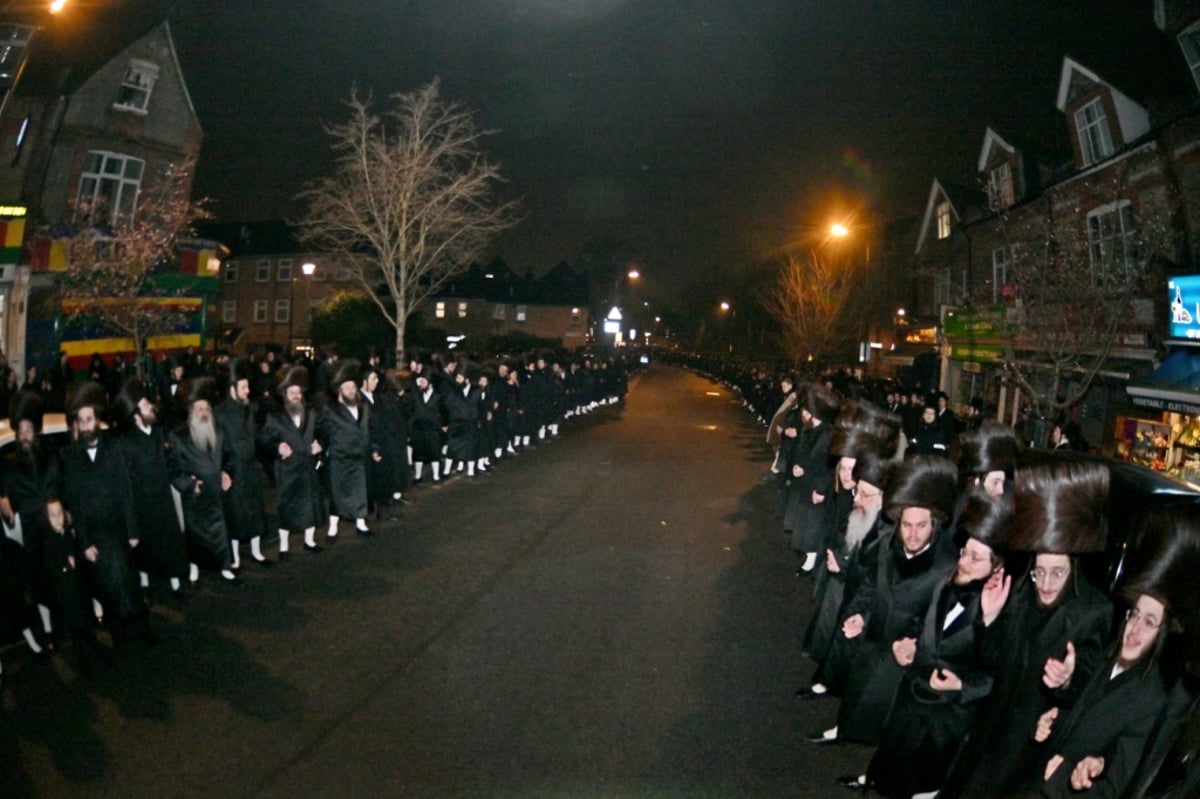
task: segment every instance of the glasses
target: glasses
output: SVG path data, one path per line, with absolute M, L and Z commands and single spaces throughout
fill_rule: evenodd
M 1065 580 L 1069 574 L 1069 569 L 1062 567 L 1057 567 L 1047 570 L 1038 566 L 1030 572 L 1030 576 L 1035 582 L 1044 584 L 1051 582 L 1057 583 Z
M 1162 621 L 1151 616 L 1144 616 L 1136 607 L 1127 611 L 1125 615 L 1126 621 L 1132 625 L 1140 622 L 1142 626 L 1149 630 L 1156 630 L 1161 626 Z
M 882 491 L 869 492 L 858 487 L 854 495 L 865 500 L 869 500 L 882 495 Z
M 959 550 L 959 557 L 967 557 L 973 563 L 978 563 L 990 560 L 991 556 L 986 554 L 980 554 L 967 549 L 965 546 Z

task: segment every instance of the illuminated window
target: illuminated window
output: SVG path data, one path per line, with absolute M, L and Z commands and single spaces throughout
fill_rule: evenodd
M 581 322 L 581 312 L 579 308 L 571 308 L 571 318 L 570 325 L 579 325 Z
M 468 314 L 468 303 L 465 301 L 459 301 L 457 308 L 457 314 L 458 318 L 466 318 Z
M 1000 291 L 1002 287 L 1008 284 L 1008 271 L 1011 260 L 1010 248 L 1006 245 L 992 249 L 993 269 L 993 304 L 1001 301 Z
M 226 282 L 235 283 L 238 281 L 238 263 L 235 261 L 227 261 L 224 265 L 224 278 Z
M 113 223 L 134 215 L 145 164 L 143 160 L 115 153 L 100 151 L 89 151 L 81 176 L 77 200 L 78 207 L 84 212 L 94 217 L 104 218 Z
M 123 78 L 114 107 L 115 109 L 142 114 L 146 114 L 151 93 L 159 74 L 159 69 L 156 64 L 138 59 L 132 59 L 129 63 Z
M 525 322 L 527 317 L 527 305 L 516 305 L 515 321 L 520 322 Z
M 1110 282 L 1122 283 L 1123 272 L 1133 267 L 1136 257 L 1136 248 L 1133 238 L 1135 233 L 1131 207 L 1128 200 L 1096 208 L 1088 214 L 1088 234 L 1090 261 L 1093 285 L 1100 286 Z
M 256 323 L 265 323 L 267 320 L 268 304 L 268 300 L 255 300 L 254 307 L 253 321 Z
M 1078 134 L 1084 166 L 1091 165 L 1114 153 L 1114 146 L 1101 99 L 1096 98 L 1075 112 L 1075 123 Z
M 289 282 L 292 278 L 292 259 L 280 259 L 278 263 L 277 272 L 277 281 L 282 282 Z
M 1010 164 L 1005 162 L 992 169 L 989 184 L 992 203 L 994 208 L 1006 208 L 1014 204 L 1015 194 Z
M 949 201 L 942 201 L 936 207 L 937 229 L 937 239 L 943 239 L 949 237 L 951 230 L 951 207 Z
M 222 304 L 222 323 L 231 324 L 236 321 L 236 314 L 237 304 L 236 300 L 224 300 Z
M 441 319 L 445 318 L 446 314 L 446 303 L 443 301 L 437 301 L 435 307 L 435 318 Z
M 274 316 L 275 323 L 288 323 L 290 318 L 290 299 L 278 299 L 275 301 Z
M 256 270 L 255 277 L 257 282 L 268 282 L 270 279 L 270 261 L 266 259 L 261 259 L 256 264 Z

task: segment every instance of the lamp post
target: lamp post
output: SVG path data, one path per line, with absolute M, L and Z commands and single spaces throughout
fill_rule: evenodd
M 609 313 L 608 318 L 613 321 L 619 322 L 621 318 L 619 307 L 619 293 L 621 281 L 623 277 L 631 281 L 638 280 L 641 276 L 639 270 L 632 268 L 622 275 L 619 271 L 614 280 L 613 300 L 612 309 Z M 620 334 L 619 328 L 613 331 L 614 339 L 614 346 L 616 345 Z M 613 311 L 617 312 L 616 319 L 613 319 Z
M 287 350 L 290 355 L 295 350 L 293 338 L 294 322 L 296 310 L 294 301 L 295 274 L 293 273 L 290 283 L 289 313 L 288 318 L 288 335 Z M 310 261 L 302 264 L 301 269 L 303 275 L 307 278 L 312 276 L 316 269 L 316 264 Z

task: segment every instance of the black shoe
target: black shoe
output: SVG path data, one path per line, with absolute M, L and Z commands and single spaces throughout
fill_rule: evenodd
M 858 791 L 865 794 L 870 790 L 871 786 L 869 781 L 860 780 L 860 775 L 849 775 L 836 778 L 837 785 L 850 790 Z
M 811 687 L 803 688 L 796 692 L 796 697 L 805 700 L 813 700 L 826 698 L 830 695 L 828 690 L 820 693 L 813 691 Z
M 838 737 L 825 737 L 824 731 L 817 731 L 806 736 L 808 742 L 819 745 L 832 745 L 840 743 L 840 742 Z
M 252 556 L 252 559 L 255 563 L 264 568 L 269 568 L 273 566 L 273 562 L 268 559 L 264 557 L 260 558 Z
M 360 536 L 365 538 L 369 538 L 374 537 L 374 533 L 368 528 L 360 528 L 356 526 L 355 529 L 356 534 Z
M 394 500 L 394 503 L 400 505 L 407 505 L 411 504 L 411 500 L 406 498 L 402 497 Z
M 221 579 L 228 584 L 237 584 L 240 582 L 237 570 L 231 569 L 221 570 L 220 575 Z
M 305 542 L 304 547 L 305 551 L 315 554 L 321 553 L 326 549 L 318 544 L 310 545 Z
M 277 560 L 281 563 L 287 562 L 290 558 L 290 552 L 286 551 L 283 551 L 279 553 Z

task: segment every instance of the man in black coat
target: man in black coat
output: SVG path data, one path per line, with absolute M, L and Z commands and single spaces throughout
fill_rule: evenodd
M 267 414 L 259 438 L 262 448 L 272 455 L 276 489 L 280 560 L 285 560 L 289 551 L 289 535 L 292 530 L 303 530 L 305 550 L 314 554 L 324 550 L 315 540 L 316 526 L 324 517 L 318 469 L 324 448 L 316 438 L 317 413 L 303 401 L 308 381 L 308 370 L 296 365 L 287 371 L 280 385 L 282 407 Z
M 171 476 L 167 461 L 166 438 L 158 424 L 157 410 L 151 402 L 149 394 L 138 378 L 128 379 L 114 400 L 114 423 L 118 432 L 115 440 L 122 450 L 132 489 L 141 542 L 134 553 L 143 590 L 149 588 L 151 578 L 168 582 L 173 592 L 178 592 L 188 571 L 186 545 L 181 522 L 171 490 Z
M 891 647 L 927 609 L 935 589 L 956 565 L 946 548 L 938 546 L 938 539 L 955 505 L 957 476 L 955 465 L 943 458 L 919 456 L 906 461 L 891 474 L 884 498 L 886 513 L 895 525 L 880 536 L 875 571 L 868 573 L 858 591 L 846 608 L 840 638 L 856 643 L 847 647 L 851 668 L 839 708 L 837 727 L 809 735 L 810 742 L 827 745 L 841 738 L 868 744 L 876 744 L 904 672 Z
M 77 531 L 91 590 L 102 606 L 116 645 L 123 645 L 130 628 L 150 644 L 157 640 L 148 623 L 148 609 L 138 595 L 132 552 L 139 544 L 139 534 L 129 473 L 121 448 L 110 438 L 101 433 L 99 422 L 106 405 L 105 389 L 94 383 L 85 383 L 79 387 L 68 408 L 75 440 L 60 452 L 61 497 Z
M 382 458 L 370 436 L 370 408 L 359 396 L 360 365 L 355 359 L 341 360 L 330 384 L 336 393 L 334 402 L 319 415 L 317 426 L 317 436 L 325 452 L 329 471 L 331 506 L 327 536 L 330 540 L 337 537 L 339 519 L 354 519 L 356 533 L 366 538 L 373 535 L 367 524 L 369 505 L 367 486 L 367 464 L 370 459 L 378 463 Z
M 800 403 L 799 413 L 802 429 L 786 462 L 785 474 L 788 484 L 784 515 L 784 531 L 790 535 L 790 546 L 800 560 L 798 574 L 810 574 L 817 564 L 818 552 L 822 550 L 829 516 L 829 507 L 825 500 L 834 493 L 834 476 L 830 461 L 830 443 L 833 423 L 840 407 L 840 398 L 821 384 L 809 384 Z
M 414 379 L 415 387 L 405 395 L 405 414 L 410 420 L 410 430 L 414 476 L 417 481 L 422 480 L 424 464 L 430 464 L 432 482 L 438 482 L 441 474 L 441 438 L 444 425 L 444 409 L 441 395 L 435 390 L 426 374 L 418 373 Z
M 237 578 L 231 567 L 232 559 L 222 497 L 232 484 L 231 476 L 225 471 L 223 452 L 212 409 L 219 396 L 215 381 L 209 377 L 201 377 L 184 384 L 180 392 L 186 404 L 186 422 L 174 430 L 169 439 L 168 460 L 172 484 L 181 495 L 190 564 L 190 581 L 198 581 L 200 564 L 217 569 L 226 582 L 236 582 Z
M 230 478 L 230 486 L 222 495 L 231 548 L 232 568 L 236 571 L 241 565 L 240 552 L 241 544 L 249 542 L 253 562 L 268 568 L 272 563 L 262 554 L 261 545 L 267 526 L 264 502 L 266 483 L 257 455 L 257 406 L 251 399 L 251 368 L 245 360 L 239 359 L 231 363 L 227 395 L 215 410 L 214 416 L 223 452 L 223 468 Z

